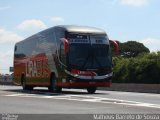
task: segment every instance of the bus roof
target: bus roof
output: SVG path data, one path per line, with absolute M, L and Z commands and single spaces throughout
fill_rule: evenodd
M 97 34 L 102 34 L 106 35 L 106 32 L 103 30 L 98 28 L 85 26 L 70 25 L 60 25 L 58 26 L 54 26 L 57 27 L 64 28 L 67 32 L 76 33 L 82 33 Z
M 103 30 L 98 28 L 86 26 L 71 25 L 56 25 L 58 26 L 51 27 L 42 31 L 39 32 L 23 40 L 16 43 L 17 44 L 25 41 L 29 38 L 34 37 L 36 34 L 44 32 L 48 30 L 54 30 L 54 28 L 59 28 L 63 29 L 68 32 L 71 33 L 82 33 L 86 34 L 84 33 L 89 34 L 95 34 L 106 35 L 106 32 Z

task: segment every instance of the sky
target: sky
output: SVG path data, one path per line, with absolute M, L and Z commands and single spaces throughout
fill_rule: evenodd
M 123 42 L 132 40 L 143 43 L 147 47 L 152 51 L 160 51 L 160 0 L 0 0 L 0 73 L 9 73 L 9 67 L 13 65 L 13 55 L 14 47 L 15 43 L 24 39 L 40 31 L 53 26 L 58 25 L 76 25 L 91 26 L 103 29 L 105 30 L 109 37 L 109 39 L 116 40 Z

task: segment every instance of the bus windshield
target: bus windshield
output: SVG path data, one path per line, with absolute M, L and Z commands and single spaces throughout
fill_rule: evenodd
M 75 67 L 79 69 L 96 69 L 100 68 L 111 67 L 112 64 L 111 55 L 109 48 L 109 44 L 95 44 L 87 43 L 86 41 L 86 44 L 74 43 L 70 44 L 70 51 L 68 55 L 69 55 L 69 63 L 70 65 Z

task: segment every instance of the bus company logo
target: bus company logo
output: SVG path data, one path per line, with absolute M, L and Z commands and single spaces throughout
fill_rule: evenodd
M 31 60 L 27 62 L 26 65 L 26 76 L 29 77 L 48 77 L 50 72 L 48 64 L 48 61 L 46 60 L 41 60 L 37 61 L 35 60 Z

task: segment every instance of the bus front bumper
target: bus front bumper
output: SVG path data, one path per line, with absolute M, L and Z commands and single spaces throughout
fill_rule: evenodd
M 57 85 L 58 87 L 67 88 L 81 88 L 96 87 L 110 87 L 111 85 L 111 81 L 97 82 L 92 81 L 88 82 L 79 82 L 74 81 L 70 82 L 58 82 Z

